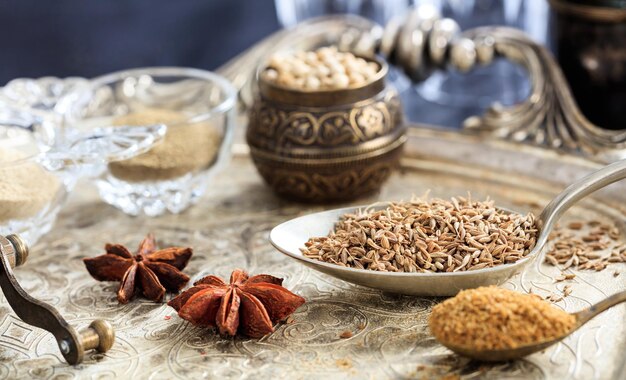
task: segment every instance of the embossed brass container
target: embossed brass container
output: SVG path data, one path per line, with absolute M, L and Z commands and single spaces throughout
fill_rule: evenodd
M 381 67 L 375 78 L 363 86 L 337 90 L 301 91 L 283 87 L 264 80 L 258 74 L 258 91 L 253 105 L 250 110 L 247 138 L 253 160 L 259 172 L 266 182 L 280 195 L 288 198 L 312 202 L 324 202 L 351 199 L 377 190 L 389 176 L 398 163 L 405 140 L 405 127 L 402 121 L 402 111 L 397 91 L 386 84 L 388 68 L 384 62 L 376 61 Z

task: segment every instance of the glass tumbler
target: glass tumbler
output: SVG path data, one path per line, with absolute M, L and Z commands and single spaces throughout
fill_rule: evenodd
M 206 71 L 188 68 L 162 67 L 158 68 L 142 68 L 113 73 L 94 79 L 87 90 L 82 93 L 66 116 L 68 123 L 76 130 L 101 126 L 127 127 L 163 124 L 168 128 L 162 141 L 146 152 L 135 157 L 108 163 L 107 168 L 96 180 L 96 185 L 103 200 L 130 215 L 158 216 L 166 212 L 179 213 L 197 201 L 205 191 L 211 178 L 225 163 L 230 154 L 235 118 L 236 90 L 226 79 Z

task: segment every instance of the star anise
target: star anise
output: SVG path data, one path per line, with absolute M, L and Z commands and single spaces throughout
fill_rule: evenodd
M 216 327 L 222 336 L 234 336 L 238 331 L 244 335 L 254 338 L 259 338 L 274 331 L 273 324 L 284 320 L 306 301 L 303 298 L 282 287 L 282 279 L 266 274 L 262 274 L 249 277 L 245 270 L 236 269 L 231 273 L 230 284 L 225 283 L 221 278 L 211 275 L 205 277 L 194 283 L 193 287 L 185 291 L 167 303 L 177 311 L 180 317 L 189 321 L 194 325 Z
M 125 304 L 131 300 L 137 290 L 141 290 L 144 296 L 148 299 L 158 302 L 162 300 L 166 290 L 177 293 L 188 283 L 189 277 L 181 271 L 187 264 L 192 255 L 192 248 L 172 247 L 158 250 L 155 238 L 152 234 L 148 234 L 140 244 L 136 255 L 133 256 L 127 248 L 119 244 L 105 244 L 106 254 L 96 257 L 83 259 L 86 267 L 90 274 L 98 281 L 121 281 L 117 296 L 119 302 Z

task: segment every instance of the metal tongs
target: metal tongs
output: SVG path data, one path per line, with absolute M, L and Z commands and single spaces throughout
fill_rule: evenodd
M 92 350 L 103 353 L 108 351 L 113 345 L 115 338 L 114 329 L 108 321 L 96 319 L 85 329 L 77 330 L 69 324 L 54 307 L 30 296 L 19 284 L 13 274 L 12 269 L 24 264 L 28 256 L 28 247 L 18 235 L 9 235 L 0 237 L 0 287 L 11 307 L 21 320 L 29 324 L 46 330 L 54 335 L 62 355 L 69 364 L 74 365 L 81 363 L 84 357 L 85 352 Z

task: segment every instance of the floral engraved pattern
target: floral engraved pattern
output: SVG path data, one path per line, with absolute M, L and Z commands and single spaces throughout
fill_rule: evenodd
M 430 310 L 440 299 L 396 295 L 354 285 L 315 271 L 277 252 L 266 239 L 272 227 L 292 217 L 329 207 L 297 204 L 278 199 L 263 185 L 248 157 L 235 157 L 221 176 L 217 176 L 207 197 L 182 215 L 170 215 L 139 220 L 111 210 L 88 187 L 79 187 L 80 196 L 70 199 L 53 230 L 32 249 L 27 264 L 14 270 L 18 281 L 36 298 L 52 301 L 69 323 L 82 329 L 97 317 L 110 321 L 116 330 L 116 343 L 107 354 L 88 353 L 82 366 L 65 365 L 54 337 L 43 330 L 30 327 L 18 319 L 0 294 L 0 379 L 42 378 L 83 379 L 140 379 L 239 378 L 249 379 L 350 378 L 390 379 L 459 377 L 463 379 L 619 379 L 626 338 L 621 324 L 626 312 L 619 307 L 598 316 L 562 343 L 523 360 L 507 363 L 480 364 L 453 354 L 433 339 L 426 324 Z M 259 340 L 239 337 L 226 339 L 209 330 L 191 326 L 166 305 L 170 295 L 161 304 L 138 299 L 120 307 L 115 298 L 116 283 L 95 282 L 84 269 L 81 259 L 99 254 L 104 243 L 110 239 L 131 246 L 148 231 L 154 232 L 165 246 L 192 246 L 195 252 L 186 269 L 192 282 L 210 273 L 226 278 L 234 267 L 242 267 L 253 273 L 270 273 L 285 279 L 284 285 L 308 301 L 287 322 L 277 325 L 275 332 Z M 383 199 L 407 199 L 430 188 L 440 196 L 459 194 L 473 186 L 481 197 L 489 194 L 503 204 L 518 205 L 521 192 L 528 191 L 533 201 L 544 202 L 550 199 L 542 187 L 522 191 L 518 180 L 491 180 L 498 172 L 489 172 L 484 178 L 472 173 L 458 177 L 464 165 L 449 163 L 438 167 L 436 162 L 404 156 L 403 174 L 393 175 L 385 184 L 381 194 L 336 207 L 371 203 Z M 573 312 L 614 292 L 626 289 L 622 267 L 615 267 L 623 273 L 614 279 L 612 271 L 588 273 L 577 271 L 572 294 L 556 305 Z M 324 177 L 296 177 L 286 172 L 280 186 L 300 186 L 310 192 L 338 191 L 357 183 L 366 188 L 380 179 L 380 171 L 368 171 L 368 162 L 355 172 L 334 178 L 331 171 Z M 553 277 L 561 272 L 556 268 L 538 263 L 540 271 L 532 270 L 511 279 L 505 287 L 543 294 L 560 292 L 564 283 L 555 283 Z M 623 212 L 598 201 L 569 210 L 585 217 L 600 220 L 624 220 Z M 88 215 L 101 216 L 88 223 L 77 223 Z
M 376 190 L 389 176 L 398 161 L 399 139 L 405 128 L 401 123 L 401 109 L 396 90 L 386 89 L 369 99 L 356 103 L 324 109 L 297 107 L 272 102 L 266 99 L 257 98 L 250 112 L 247 142 L 253 148 L 252 153 L 255 164 L 263 177 L 280 195 L 311 201 L 334 200 L 352 198 Z M 282 162 L 294 157 L 314 160 L 339 156 L 341 151 L 342 161 L 336 164 L 307 161 L 285 167 Z M 374 151 L 371 144 L 367 163 L 361 162 L 364 158 L 349 158 L 364 153 L 359 146 L 377 139 Z M 333 148 L 348 148 L 343 150 Z
M 388 134 L 399 127 L 400 107 L 396 91 L 388 90 L 379 94 L 376 98 L 330 111 L 316 109 L 304 110 L 273 103 L 262 99 L 257 99 L 250 112 L 247 140 L 252 146 L 271 151 L 287 148 L 308 147 L 330 147 L 349 146 L 368 141 Z
M 384 114 L 386 110 L 379 107 L 369 107 L 362 109 L 356 117 L 356 123 L 361 127 L 364 134 L 366 138 L 370 139 L 374 137 L 383 135 L 385 127 L 385 123 L 386 119 L 389 119 L 389 116 Z
M 261 162 L 256 162 L 259 172 L 272 188 L 278 193 L 288 197 L 295 196 L 299 199 L 317 201 L 328 199 L 335 199 L 350 198 L 375 191 L 390 175 L 397 164 L 397 160 L 387 160 L 380 162 L 373 162 L 368 165 L 341 170 L 337 168 L 330 173 L 311 172 L 289 169 L 281 169 L 271 165 L 267 165 Z
M 286 114 L 287 118 L 278 125 L 279 134 L 272 137 L 277 137 L 277 145 L 282 146 L 289 145 L 285 142 L 287 141 L 293 142 L 299 145 L 313 145 L 317 139 L 317 134 L 319 133 L 320 125 L 313 115 L 308 113 L 292 113 Z
M 284 117 L 281 112 L 274 108 L 265 107 L 267 108 L 261 108 L 255 116 L 259 120 L 258 129 L 258 134 L 266 137 L 271 138 L 275 135 L 276 131 L 276 127 L 280 124 L 280 119 Z

